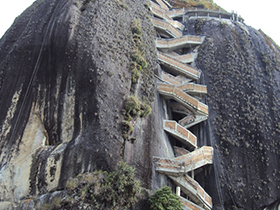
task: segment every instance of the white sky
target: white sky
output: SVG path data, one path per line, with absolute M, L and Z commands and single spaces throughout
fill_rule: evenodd
M 280 22 L 280 10 L 279 12 L 280 4 L 280 0 L 214 0 L 214 2 L 221 6 L 229 12 L 234 11 L 241 15 L 245 19 L 245 23 L 257 29 L 261 29 L 269 36 L 280 46 Z M 2 0 L 0 8 L 0 38 L 4 34 L 6 30 L 10 27 L 16 17 L 21 14 L 24 10 L 34 2 L 34 0 Z
M 214 2 L 229 12 L 234 11 L 236 12 L 244 18 L 246 24 L 256 29 L 260 29 L 269 36 L 280 46 L 280 9 L 279 11 L 280 5 L 280 0 L 214 0 Z

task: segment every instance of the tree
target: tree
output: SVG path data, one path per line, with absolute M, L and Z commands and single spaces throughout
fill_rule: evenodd
M 151 210 L 181 210 L 182 208 L 182 203 L 177 195 L 173 194 L 170 187 L 166 186 L 156 191 L 149 199 L 150 206 Z

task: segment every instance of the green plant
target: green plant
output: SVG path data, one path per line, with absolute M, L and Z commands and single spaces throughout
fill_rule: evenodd
M 182 203 L 177 195 L 173 194 L 170 187 L 166 186 L 156 191 L 149 199 L 150 206 L 151 210 L 181 210 L 182 208 Z
M 102 209 L 106 207 L 113 209 L 117 207 L 119 208 L 126 209 L 132 206 L 137 200 L 137 196 L 141 190 L 139 181 L 135 180 L 134 175 L 134 169 L 126 164 L 125 162 L 119 162 L 115 170 L 111 172 L 101 171 L 97 171 L 90 173 L 81 174 L 74 178 L 67 181 L 66 190 L 67 188 L 67 197 L 62 205 L 65 207 L 69 206 L 70 207 L 79 206 L 79 203 L 84 206 L 85 204 L 91 208 L 89 209 Z M 77 184 L 75 188 L 71 187 L 74 185 L 70 184 L 74 181 Z
M 142 67 L 142 69 L 147 68 L 148 65 L 146 60 L 145 59 L 141 54 L 142 53 L 138 51 L 140 50 L 135 50 L 132 54 L 131 56 L 132 60 Z
M 142 35 L 142 33 L 141 20 L 139 19 L 134 19 L 132 27 L 132 30 L 133 34 Z
M 148 104 L 142 103 L 140 106 L 140 117 L 144 117 L 148 116 L 151 112 L 152 109 L 151 108 Z
M 266 67 L 269 63 L 269 58 L 267 54 L 268 53 L 262 52 L 261 53 L 261 60 L 262 62 Z
M 134 110 L 138 108 L 138 99 L 136 97 L 132 96 L 131 96 L 127 98 L 124 103 L 124 108 L 127 114 L 131 114 L 133 111 Z
M 141 189 L 140 186 L 140 182 L 135 180 L 134 176 L 134 172 L 135 170 L 124 162 L 120 162 L 117 166 L 115 171 L 111 172 L 108 176 L 107 183 L 107 188 L 105 192 L 104 190 L 103 198 L 106 203 L 110 203 L 111 206 L 116 206 L 116 204 L 123 207 L 131 207 L 133 203 L 137 201 L 136 195 L 140 193 Z
M 133 125 L 128 121 L 123 121 L 122 124 L 122 133 L 127 135 L 131 135 L 133 130 Z

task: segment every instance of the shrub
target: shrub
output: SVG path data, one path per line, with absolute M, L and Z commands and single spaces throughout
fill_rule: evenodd
M 124 108 L 126 112 L 126 113 L 130 114 L 133 110 L 138 108 L 138 99 L 136 97 L 132 96 L 131 96 L 127 98 L 124 103 Z
M 139 102 L 138 98 L 134 97 L 135 96 L 131 96 L 127 98 L 124 103 L 124 108 L 122 111 L 123 117 L 124 115 L 124 120 L 122 123 L 122 136 L 124 140 L 129 140 L 129 139 L 133 132 L 133 126 L 131 122 L 134 118 L 135 121 L 135 118 L 140 117 L 142 118 L 148 116 L 151 112 L 151 107 L 147 104 L 140 102 Z M 134 76 L 136 80 L 139 75 L 136 73 L 138 72 L 136 68 L 135 70 L 135 74 Z M 134 143 L 134 141 L 132 141 L 130 142 Z
M 104 194 L 102 196 L 105 202 L 110 204 L 110 206 L 116 206 L 116 203 L 118 206 L 127 207 L 131 207 L 133 203 L 137 201 L 136 195 L 140 193 L 140 183 L 139 181 L 135 181 L 134 176 L 134 169 L 123 162 L 120 162 L 117 166 L 115 171 L 111 172 L 108 177 L 107 182 L 105 185 L 107 185 L 106 190 L 104 190 Z
M 132 27 L 132 30 L 133 34 L 142 35 L 142 33 L 141 20 L 139 19 L 134 19 Z
M 131 69 L 132 81 L 133 85 L 134 84 L 138 83 L 138 80 L 140 75 L 139 71 L 143 70 L 142 69 L 142 67 L 135 62 L 132 62 L 131 67 L 132 71 Z
M 68 180 L 66 187 L 68 195 L 63 203 L 63 207 L 79 207 L 79 205 L 85 206 L 85 204 L 92 209 L 102 209 L 105 207 L 112 209 L 118 207 L 122 209 L 126 209 L 132 206 L 137 200 L 137 196 L 140 192 L 140 182 L 134 179 L 134 169 L 123 162 L 119 162 L 115 170 L 111 172 L 101 171 L 96 171 L 91 173 L 87 173 L 79 175 L 75 178 Z M 73 189 L 73 184 L 71 184 L 73 181 L 78 184 Z
M 140 117 L 144 117 L 148 116 L 151 112 L 151 107 L 148 105 L 144 103 L 142 103 L 140 109 L 141 109 L 140 113 Z
M 142 67 L 142 69 L 147 68 L 148 65 L 146 60 L 145 59 L 141 54 L 139 51 L 135 51 L 131 56 L 132 60 Z
M 173 194 L 172 193 L 171 188 L 167 186 L 164 187 L 156 191 L 149 199 L 150 206 L 151 210 L 181 210 L 182 208 L 182 203 L 177 195 Z
M 128 121 L 123 121 L 122 126 L 122 133 L 125 134 L 130 135 L 132 133 L 133 129 L 133 125 Z

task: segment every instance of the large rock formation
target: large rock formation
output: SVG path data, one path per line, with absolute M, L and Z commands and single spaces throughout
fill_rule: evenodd
M 154 41 L 155 33 L 149 17 L 148 4 L 138 0 L 38 0 L 19 17 L 0 41 L 0 144 L 1 148 L 0 161 L 0 200 L 3 207 L 27 198 L 44 194 L 48 192 L 63 189 L 68 178 L 84 172 L 98 170 L 112 170 L 119 161 L 123 159 L 136 168 L 136 175 L 146 189 L 153 190 L 170 183 L 166 177 L 155 172 L 152 161 L 153 156 L 165 157 L 169 158 L 174 156 L 172 147 L 163 130 L 164 111 L 161 99 L 156 92 L 157 57 Z M 279 173 L 280 166 L 279 151 L 280 116 L 279 69 L 279 48 L 264 34 L 241 23 L 228 20 L 186 18 L 184 34 L 203 35 L 206 39 L 200 48 L 196 64 L 203 72 L 201 82 L 208 86 L 209 120 L 191 129 L 198 137 L 198 146 L 209 145 L 214 146 L 214 166 L 196 177 L 213 199 L 213 209 L 261 209 L 280 198 Z M 132 137 L 135 142 L 122 139 L 123 103 L 130 95 L 134 95 L 152 107 L 152 113 L 147 118 L 135 118 Z M 136 20 L 141 26 L 140 48 L 149 66 L 142 70 L 137 84 L 133 84 L 131 70 L 132 55 L 139 44 L 135 40 L 132 27 Z M 139 204 L 138 209 L 148 209 Z
M 280 104 L 279 97 L 280 68 L 279 61 L 280 56 L 278 47 L 263 33 L 241 23 L 227 20 L 216 20 L 192 19 L 186 25 L 186 33 L 203 35 L 207 37 L 205 41 L 199 50 L 197 64 L 202 70 L 204 74 L 204 81 L 208 88 L 208 101 L 210 117 L 204 127 L 207 131 L 207 142 L 215 148 L 214 171 L 207 185 L 216 205 L 216 209 L 261 209 L 278 199 L 280 194 L 279 175 L 280 158 L 279 123 L 280 112 L 278 108 Z
M 21 199 L 46 193 L 53 190 L 63 188 L 68 178 L 87 171 L 102 170 L 112 170 L 119 161 L 123 159 L 136 168 L 136 177 L 142 181 L 144 188 L 151 189 L 153 172 L 152 165 L 152 154 L 162 155 L 168 153 L 168 141 L 166 144 L 159 142 L 162 122 L 158 122 L 158 116 L 161 112 L 155 94 L 154 72 L 157 68 L 154 41 L 154 30 L 150 22 L 147 9 L 142 2 L 134 1 L 99 1 L 39 0 L 24 12 L 7 32 L 0 42 L 1 96 L 0 120 L 1 124 L 1 142 L 0 201 L 17 202 Z M 122 139 L 122 112 L 124 100 L 131 95 L 136 95 L 139 99 L 149 104 L 155 101 L 152 105 L 153 113 L 147 118 L 138 118 L 134 126 L 134 136 L 137 141 L 133 144 Z M 142 31 L 141 43 L 143 54 L 149 66 L 141 71 L 138 85 L 131 84 L 131 56 L 134 50 L 135 42 L 133 38 L 133 24 L 135 20 L 140 20 Z

